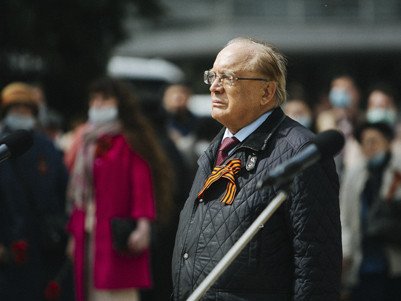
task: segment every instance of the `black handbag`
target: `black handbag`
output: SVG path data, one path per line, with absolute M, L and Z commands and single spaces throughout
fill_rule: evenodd
M 136 220 L 129 218 L 124 218 L 116 217 L 111 219 L 111 232 L 113 248 L 117 251 L 122 252 L 128 252 L 128 240 L 129 236 L 132 232 L 136 228 L 137 224 Z

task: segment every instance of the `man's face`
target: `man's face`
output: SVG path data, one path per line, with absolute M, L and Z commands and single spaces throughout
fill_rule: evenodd
M 275 90 L 275 84 L 270 82 L 247 80 L 241 80 L 235 81 L 233 85 L 229 85 L 226 81 L 219 84 L 219 79 L 216 79 L 210 87 L 212 106 L 211 113 L 212 117 L 225 126 L 233 133 L 235 133 L 275 106 L 274 94 Z M 250 46 L 239 43 L 234 43 L 224 48 L 217 56 L 212 69 L 218 75 L 229 73 L 234 73 L 236 77 L 261 77 L 266 78 L 266 75 L 244 67 L 252 54 L 252 50 Z

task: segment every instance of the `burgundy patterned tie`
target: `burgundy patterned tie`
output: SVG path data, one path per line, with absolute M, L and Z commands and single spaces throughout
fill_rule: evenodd
M 233 148 L 239 143 L 239 140 L 233 136 L 234 137 L 228 137 L 224 138 L 218 150 L 216 162 L 216 166 L 220 165 L 228 156 L 229 151 Z

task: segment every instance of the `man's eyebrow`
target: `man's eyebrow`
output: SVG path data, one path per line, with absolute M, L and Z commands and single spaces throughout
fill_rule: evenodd
M 212 71 L 219 74 L 233 73 L 235 72 L 229 69 L 221 68 L 223 69 L 219 69 L 219 71 L 211 69 L 208 71 Z

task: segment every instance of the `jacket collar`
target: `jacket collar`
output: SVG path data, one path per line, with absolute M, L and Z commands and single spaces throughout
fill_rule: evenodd
M 255 152 L 258 152 L 265 149 L 268 141 L 276 129 L 285 117 L 284 113 L 280 107 L 274 109 L 271 115 L 246 139 L 243 142 L 239 148 L 246 148 L 250 149 Z
M 258 152 L 265 149 L 269 140 L 271 136 L 279 125 L 284 119 L 285 117 L 284 113 L 280 107 L 276 107 L 264 122 L 249 136 L 237 147 L 237 149 L 246 148 L 251 150 L 254 152 Z M 211 167 L 213 163 L 216 156 L 217 150 L 224 135 L 225 130 L 224 126 L 213 140 L 203 155 L 199 158 L 198 163 L 200 165 L 206 161 L 209 161 Z

